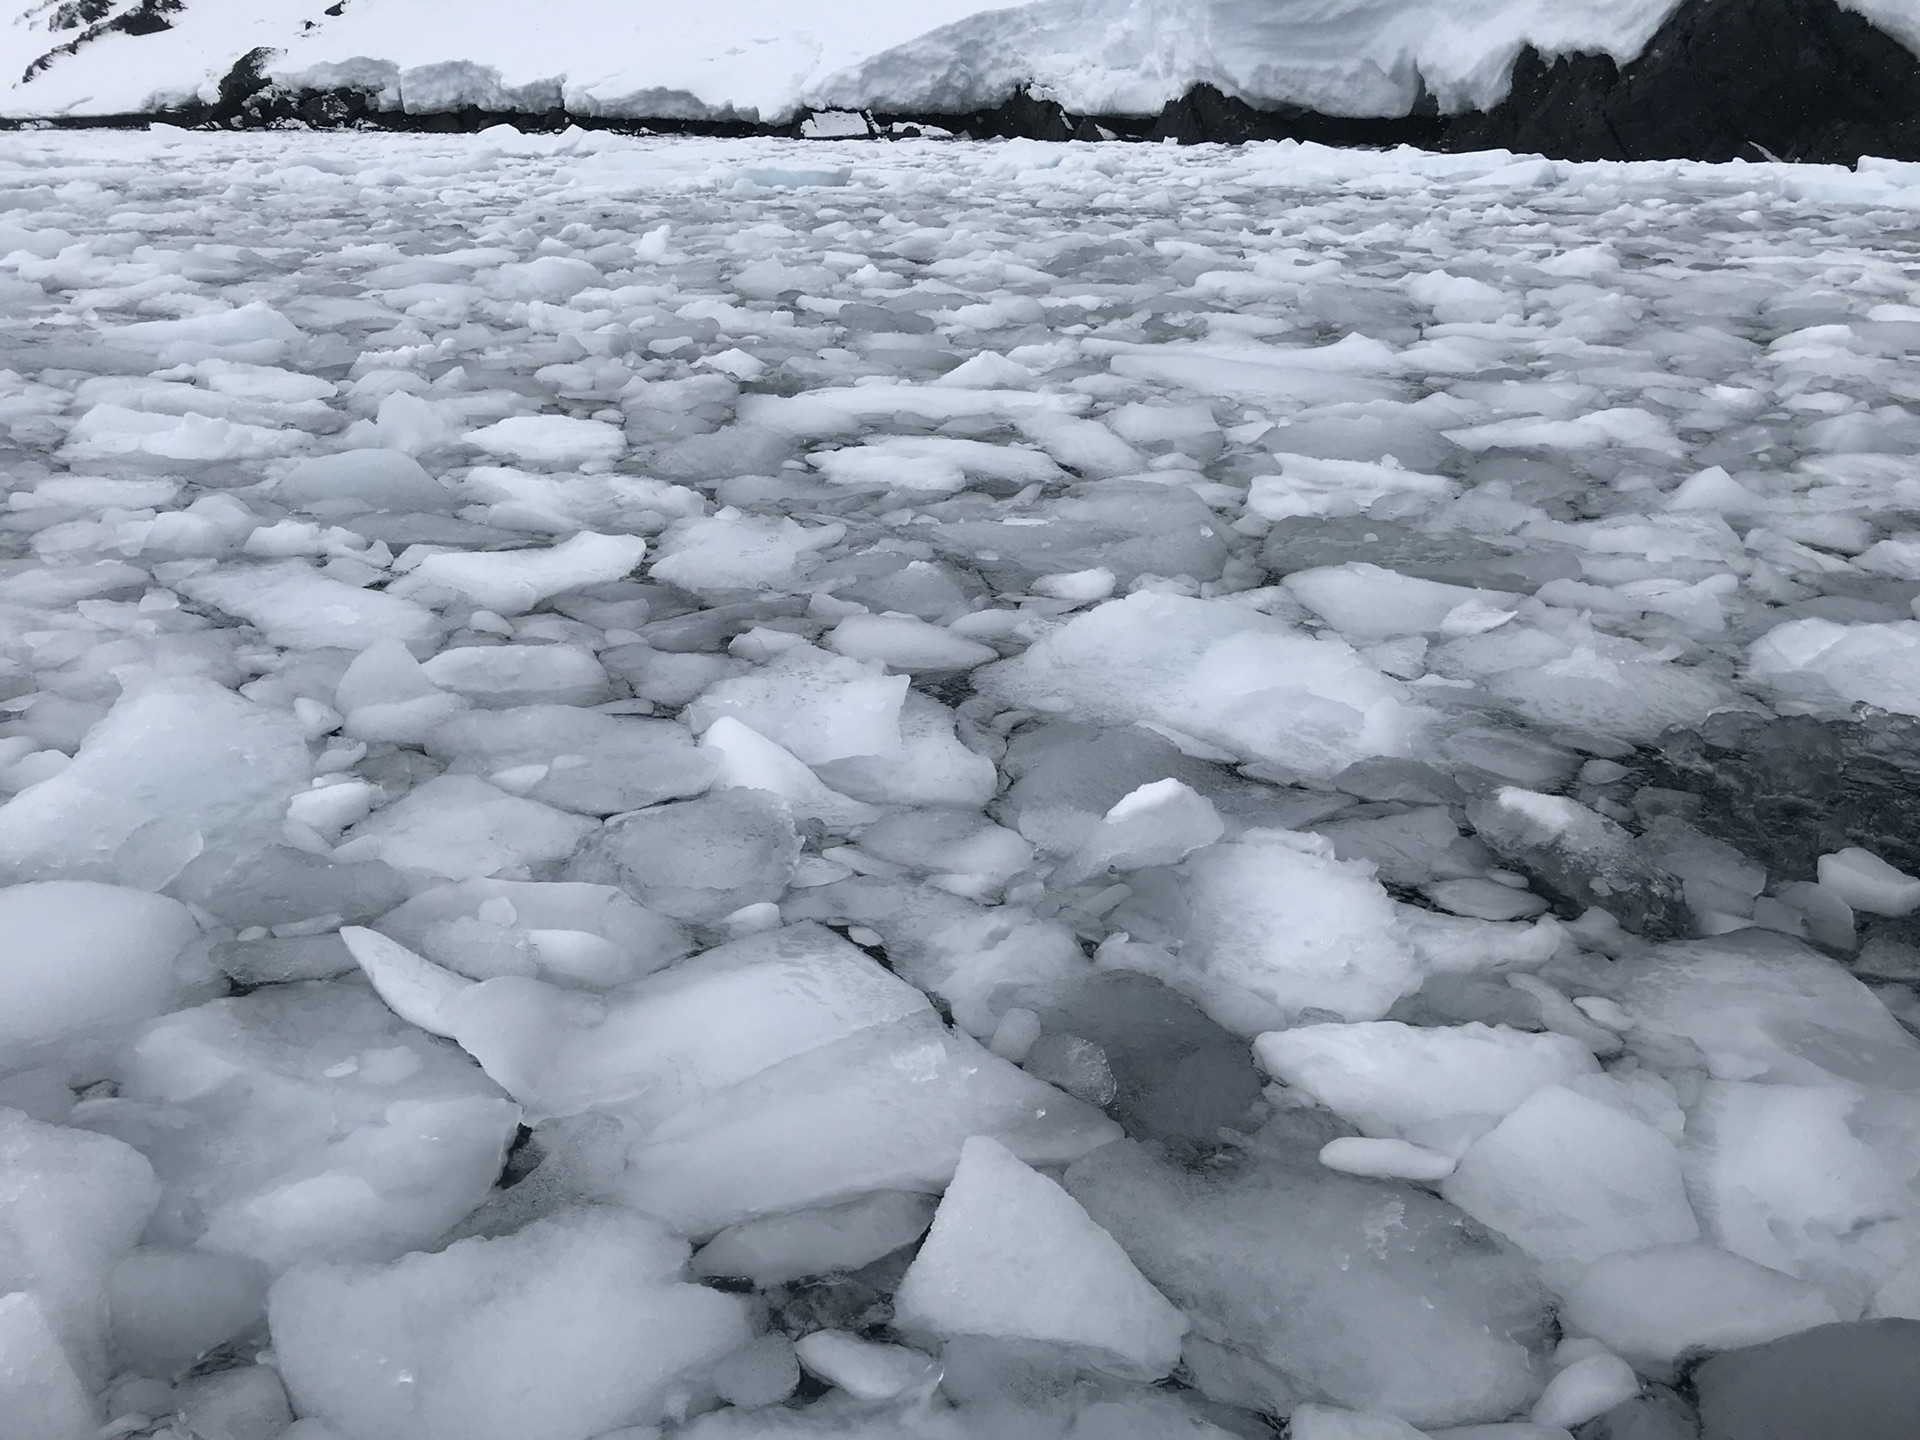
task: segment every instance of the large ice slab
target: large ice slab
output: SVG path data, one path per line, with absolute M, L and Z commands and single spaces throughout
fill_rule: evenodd
M 286 800 L 306 782 L 311 765 L 303 736 L 290 716 L 268 710 L 208 681 L 179 680 L 127 694 L 83 739 L 72 764 L 0 804 L 0 868 L 17 880 L 55 879 L 92 880 L 158 890 L 205 850 L 259 844 L 278 835 Z
M 1006 702 L 1110 725 L 1140 724 L 1239 759 L 1267 761 L 1302 774 L 1325 776 L 1368 756 L 1408 754 L 1421 728 L 1421 708 L 1410 694 L 1343 643 L 1311 637 L 1295 627 L 1242 606 L 1143 592 L 1099 606 L 1039 640 L 1021 656 L 976 673 L 978 688 Z
M 536 1222 L 511 1237 L 463 1240 L 436 1254 L 417 1253 L 387 1264 L 309 1263 L 282 1277 L 270 1296 L 270 1320 L 279 1367 L 298 1408 L 365 1440 L 587 1440 L 628 1422 L 661 1418 L 674 1380 L 723 1356 L 752 1336 L 747 1301 L 678 1280 L 688 1247 L 644 1218 L 603 1210 L 581 1210 Z
M 305 1258 L 386 1259 L 432 1242 L 479 1204 L 494 1181 L 520 1118 L 520 1109 L 459 1052 L 397 1021 L 361 983 L 343 981 L 272 986 L 170 1015 L 145 1028 L 123 1063 L 119 1097 L 86 1102 L 75 1113 L 76 1122 L 128 1141 L 151 1159 L 163 1187 L 151 1239 L 258 1259 L 278 1269 Z
M 1118 1129 L 1092 1108 L 1030 1077 L 943 1025 L 924 996 L 824 929 L 802 924 L 736 941 L 594 998 L 519 976 L 469 983 L 370 931 L 347 932 L 356 956 L 390 1004 L 413 1022 L 458 1041 L 537 1119 L 598 1111 L 619 1119 L 627 1155 L 603 1191 L 686 1234 L 707 1235 L 744 1220 L 884 1189 L 938 1189 L 948 1181 L 968 1135 L 992 1135 L 1030 1163 L 1064 1163 L 1115 1137 Z

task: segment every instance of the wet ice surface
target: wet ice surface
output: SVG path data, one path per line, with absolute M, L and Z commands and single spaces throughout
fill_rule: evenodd
M 592 138 L 153 135 L 9 136 L 0 159 L 0 414 L 9 497 L 0 570 L 0 867 L 0 1408 L 39 1440 L 150 1430 L 238 1440 L 587 1440 L 596 1436 L 1257 1436 L 1290 1412 L 1296 1437 L 1695 1433 L 1681 1382 L 1695 1356 L 1782 1342 L 1714 1369 L 1706 1431 L 1776 1409 L 1761 1391 L 1838 1324 L 1866 1336 L 1852 1435 L 1899 1414 L 1920 1311 L 1920 858 L 1907 797 L 1920 766 L 1920 385 L 1913 171 L 1570 166 L 1498 156 L 903 144 L 879 149 Z

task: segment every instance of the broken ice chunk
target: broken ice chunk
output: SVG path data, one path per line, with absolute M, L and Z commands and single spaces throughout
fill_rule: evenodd
M 1305 1157 L 1278 1159 L 1251 1155 L 1200 1171 L 1182 1170 L 1130 1141 L 1099 1149 L 1067 1170 L 1064 1186 L 1123 1247 L 1145 1276 L 1192 1315 L 1196 1336 L 1210 1339 L 1234 1378 L 1287 1398 L 1313 1396 L 1342 1405 L 1387 1412 L 1426 1427 L 1501 1418 L 1530 1403 L 1540 1387 L 1550 1308 L 1527 1259 L 1436 1197 L 1411 1187 L 1332 1174 Z
M 424 675 L 433 684 L 486 708 L 506 708 L 544 703 L 562 706 L 587 706 L 607 699 L 610 679 L 592 652 L 584 646 L 564 644 L 524 645 L 457 645 L 434 656 L 421 667 Z
M 907 981 L 948 1004 L 959 1027 L 982 1040 L 995 1034 L 1001 1015 L 1011 1007 L 1042 1004 L 1087 975 L 1090 967 L 1073 932 L 1056 920 L 1041 920 L 1017 905 L 983 905 L 925 884 L 856 877 L 803 892 L 787 904 L 789 915 L 870 926 L 882 939 L 890 966 Z
M 892 669 L 913 673 L 965 670 L 999 658 L 999 651 L 912 616 L 890 615 L 852 615 L 842 620 L 826 638 L 828 648 L 854 659 L 880 662 Z
M 858 1402 L 884 1401 L 914 1391 L 929 1392 L 940 1375 L 940 1368 L 931 1355 L 908 1347 L 869 1341 L 843 1330 L 819 1330 L 805 1336 L 795 1346 L 796 1354 L 807 1372 L 817 1379 L 842 1390 Z
M 967 1139 L 926 1241 L 895 1292 L 895 1325 L 905 1333 L 947 1338 L 968 1335 L 1046 1342 L 1086 1355 L 1091 1364 L 1133 1378 L 1156 1380 L 1168 1374 L 1177 1361 L 1188 1320 L 1139 1273 L 1120 1246 L 1056 1183 L 1030 1169 L 994 1139 Z
M 277 1269 L 309 1256 L 384 1258 L 431 1242 L 479 1204 L 496 1178 L 521 1112 L 464 1058 L 399 1021 L 358 983 L 310 982 L 276 986 L 169 1015 L 146 1028 L 123 1063 L 121 1097 L 84 1103 L 75 1121 L 128 1140 L 152 1159 L 164 1190 L 148 1237 L 155 1242 L 256 1258 Z
M 505 459 L 561 471 L 587 462 L 616 460 L 626 451 L 626 441 L 620 427 L 602 421 L 576 419 L 560 415 L 513 416 L 461 436 L 465 443 Z
M 379 512 L 451 512 L 460 503 L 455 492 L 433 479 L 412 456 L 396 450 L 359 449 L 300 461 L 272 487 L 274 498 L 290 508 L 334 517 L 369 510 Z
M 1341 642 L 1315 639 L 1272 617 L 1229 603 L 1141 592 L 1085 612 L 1037 641 L 1023 655 L 975 671 L 975 688 L 1006 705 L 1052 712 L 1070 711 L 1081 721 L 1109 725 L 1145 724 L 1173 737 L 1186 737 L 1240 758 L 1264 760 L 1308 775 L 1330 775 L 1369 755 L 1406 754 L 1420 728 L 1423 713 L 1403 686 L 1381 674 Z
M 1445 1179 L 1458 1163 L 1453 1155 L 1402 1140 L 1361 1137 L 1340 1137 L 1328 1142 L 1319 1152 L 1320 1163 L 1329 1169 L 1356 1176 L 1429 1182 Z
M 541 866 L 563 860 L 599 828 L 594 821 L 510 794 L 476 776 L 447 774 L 432 778 L 359 824 L 334 854 L 343 861 L 380 860 L 398 869 L 455 880 L 484 877 L 512 866 Z
M 1440 1191 L 1447 1199 L 1513 1241 L 1540 1262 L 1543 1280 L 1563 1293 L 1590 1263 L 1607 1254 L 1699 1239 L 1700 1230 L 1682 1180 L 1680 1156 L 1669 1138 L 1619 1110 L 1559 1085 L 1537 1091 L 1468 1149 Z
M 932 1221 L 937 1200 L 929 1195 L 903 1191 L 882 1191 L 835 1205 L 770 1216 L 730 1227 L 711 1239 L 694 1257 L 692 1271 L 698 1277 L 746 1277 L 760 1290 L 832 1271 L 852 1271 L 919 1240 Z
M 431 611 L 409 599 L 351 585 L 329 577 L 298 560 L 254 567 L 238 566 L 180 582 L 178 589 L 190 598 L 253 624 L 270 643 L 288 649 L 342 648 L 361 651 L 384 637 L 404 642 L 417 654 L 426 654 L 442 634 L 441 622 Z
M 1799 941 L 1752 927 L 1725 936 L 1657 947 L 1642 955 L 1622 956 L 1614 973 L 1613 993 L 1633 1023 L 1629 1042 L 1653 1055 L 1663 1046 L 1679 1046 L 1714 1077 L 1771 1084 L 1920 1091 L 1920 1042 L 1903 1029 L 1872 992 L 1841 965 Z
M 188 908 L 176 900 L 138 890 L 81 881 L 46 881 L 0 888 L 0 934 L 6 935 L 6 963 L 0 967 L 0 1073 L 18 1068 L 37 1052 L 67 1040 L 156 1018 L 192 997 L 197 976 L 180 954 L 201 932 Z
M 1268 1073 L 1303 1091 L 1371 1136 L 1420 1140 L 1425 1129 L 1468 1117 L 1503 1118 L 1538 1090 L 1600 1071 L 1587 1047 L 1562 1035 L 1532 1033 L 1476 1023 L 1458 1026 L 1412 1027 L 1388 1020 L 1346 1025 L 1317 1024 L 1263 1034 L 1255 1040 L 1255 1053 Z
M 1920 879 L 1896 869 L 1878 856 L 1858 847 L 1849 847 L 1818 859 L 1818 882 L 1822 887 L 1833 891 L 1855 911 L 1893 917 L 1907 916 L 1920 908 Z
M 1351 642 L 1358 643 L 1436 632 L 1452 623 L 1455 633 L 1477 633 L 1503 624 L 1522 597 L 1506 592 L 1470 589 L 1404 575 L 1369 563 L 1299 570 L 1287 575 L 1283 582 L 1287 590 Z
M 374 922 L 376 929 L 441 965 L 477 980 L 504 974 L 530 974 L 562 984 L 601 988 L 627 983 L 687 954 L 693 946 L 683 927 L 648 910 L 614 887 L 561 882 L 545 883 L 474 879 L 421 892 Z
M 1893 1136 L 1912 1133 L 1912 1118 L 1881 1129 L 1882 1106 L 1840 1087 L 1709 1081 L 1688 1117 L 1686 1144 L 1689 1183 L 1708 1239 L 1758 1264 L 1816 1282 L 1846 1314 L 1858 1309 L 1902 1264 L 1899 1241 L 1872 1235 L 1879 1223 L 1911 1220 L 1916 1208 L 1905 1178 L 1909 1163 L 1901 1154 L 1912 1143 Z
M 207 680 L 182 678 L 125 693 L 105 719 L 88 731 L 72 763 L 52 777 L 26 788 L 0 808 L 0 872 L 18 880 L 63 878 L 109 881 L 157 891 L 206 848 L 263 843 L 279 836 L 288 796 L 306 787 L 310 766 L 305 737 L 292 715 L 263 708 Z
M 786 517 L 749 516 L 728 507 L 708 517 L 677 520 L 661 538 L 659 554 L 648 572 L 653 578 L 705 596 L 725 596 L 732 592 L 793 588 L 802 573 L 816 563 L 818 553 L 845 538 L 845 526 L 837 523 L 807 528 Z
M 1697 1242 L 1665 1245 L 1603 1256 L 1586 1269 L 1568 1292 L 1561 1313 L 1566 1323 L 1597 1339 L 1656 1378 L 1664 1378 L 1688 1351 L 1735 1349 L 1839 1320 L 1831 1302 L 1814 1286 L 1715 1247 Z
M 980 899 L 1032 864 L 1033 848 L 1015 832 L 996 825 L 977 812 L 931 808 L 898 813 L 877 820 L 859 835 L 861 852 L 940 877 L 942 887 Z
M 993 759 L 968 747 L 957 736 L 955 712 L 928 696 L 910 689 L 902 700 L 898 721 L 900 741 L 899 748 L 870 754 L 855 754 L 824 761 L 816 767 L 823 781 L 845 793 L 875 805 L 926 805 L 975 808 L 988 804 L 997 789 L 998 779 Z
M 427 753 L 448 764 L 449 773 L 491 776 L 510 769 L 529 773 L 515 785 L 516 794 L 588 816 L 612 814 L 702 793 L 713 780 L 714 762 L 697 748 L 684 728 L 674 722 L 604 714 L 564 705 L 545 703 L 464 713 L 439 724 L 424 737 Z
M 43 1371 L 50 1385 L 67 1366 L 89 1390 L 106 1379 L 108 1365 L 108 1276 L 138 1241 L 160 1194 L 150 1163 L 118 1139 L 37 1122 L 14 1110 L 0 1108 L 0 1292 L 24 1292 L 8 1298 L 30 1298 L 38 1324 L 44 1325 L 65 1358 Z M 9 1397 L 25 1359 L 0 1338 L 0 1397 Z
M 1145 970 L 1188 996 L 1225 1028 L 1245 1036 L 1285 1027 L 1305 1009 L 1326 1009 L 1351 1020 L 1375 1019 L 1420 984 L 1419 964 L 1399 929 L 1392 904 L 1366 864 L 1336 860 L 1328 843 L 1316 836 L 1273 830 L 1253 830 L 1199 852 L 1186 862 L 1188 877 L 1182 888 L 1187 911 L 1175 955 L 1146 946 L 1107 942 L 1099 956 L 1102 967 Z M 1115 922 L 1127 926 L 1138 896 L 1114 912 Z
M 712 1364 L 752 1337 L 746 1300 L 678 1281 L 688 1247 L 648 1219 L 606 1210 L 580 1210 L 536 1221 L 510 1237 L 462 1240 L 437 1253 L 410 1255 L 389 1264 L 309 1264 L 284 1275 L 270 1295 L 270 1319 L 277 1362 L 300 1413 L 323 1418 L 359 1440 L 584 1440 L 630 1422 L 661 1418 L 676 1378 Z
M 907 676 L 887 676 L 876 666 L 801 646 L 787 650 L 754 673 L 713 683 L 687 710 L 686 720 L 697 735 L 723 715 L 730 715 L 811 766 L 852 756 L 888 755 L 901 747 L 900 717 L 910 684 Z
M 534 608 L 543 600 L 576 589 L 622 579 L 636 567 L 647 553 L 647 541 L 635 535 L 606 535 L 583 530 L 551 548 L 492 552 L 450 551 L 427 556 L 412 572 L 412 581 L 452 589 L 500 615 L 518 615 Z
M 1225 833 L 1224 824 L 1210 801 L 1177 779 L 1168 778 L 1139 787 L 1117 801 L 1053 878 L 1058 885 L 1073 885 L 1109 869 L 1124 871 L 1175 864 L 1192 852 L 1214 843 Z
M 23 1440 L 93 1440 L 100 1426 L 90 1387 L 80 1379 L 49 1326 L 36 1298 L 28 1292 L 17 1291 L 0 1296 L 0 1350 L 8 1358 L 0 1371 L 0 1402 L 9 1424 Z
M 801 849 L 791 813 L 779 797 L 757 788 L 717 789 L 696 799 L 663 805 L 617 817 L 595 833 L 569 867 L 567 878 L 622 886 L 652 908 L 680 920 L 709 924 L 746 905 L 781 899 Z
M 830 789 L 799 759 L 730 715 L 723 715 L 708 725 L 699 742 L 700 751 L 718 767 L 714 785 L 719 789 L 743 788 L 766 792 L 782 801 L 798 819 L 815 819 L 834 829 L 845 830 L 878 820 L 884 811 Z
M 1752 645 L 1747 673 L 1802 708 L 1845 715 L 1856 701 L 1907 715 L 1920 715 L 1920 621 L 1846 624 L 1815 617 L 1790 621 L 1774 627 Z
M 336 688 L 333 701 L 344 721 L 343 731 L 356 739 L 418 744 L 433 727 L 466 707 L 467 699 L 437 687 L 405 644 L 397 639 L 383 639 L 363 650 L 348 666 Z
M 1440 476 L 1371 461 L 1315 458 L 1306 455 L 1284 454 L 1277 457 L 1281 474 L 1254 477 L 1247 502 L 1247 514 L 1267 520 L 1284 521 L 1295 517 L 1348 516 L 1359 514 L 1384 496 L 1403 494 L 1442 500 L 1453 492 L 1454 482 Z

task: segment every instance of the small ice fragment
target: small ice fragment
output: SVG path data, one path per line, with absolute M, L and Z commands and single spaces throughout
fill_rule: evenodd
M 827 647 L 852 659 L 880 661 L 892 669 L 911 673 L 968 669 L 999 658 L 999 651 L 913 616 L 898 614 L 855 614 L 842 619 L 826 639 Z
M 454 589 L 499 616 L 522 614 L 549 597 L 586 586 L 624 579 L 647 553 L 647 542 L 638 535 L 605 535 L 584 531 L 551 548 L 494 552 L 447 552 L 428 556 L 413 572 L 419 582 Z
M 1575 1428 L 1639 1394 L 1640 1383 L 1631 1366 L 1615 1355 L 1603 1354 L 1576 1360 L 1553 1377 L 1529 1415 L 1535 1424 Z
M 938 1209 L 930 1235 L 895 1292 L 896 1325 L 906 1335 L 979 1336 L 1077 1346 L 1098 1357 L 1102 1367 L 1131 1378 L 1159 1379 L 1177 1363 L 1188 1319 L 1140 1274 L 1118 1243 L 1059 1185 L 1027 1166 L 996 1140 L 976 1135 L 965 1142 L 957 1171 Z
M 1045 597 L 1084 603 L 1106 599 L 1114 592 L 1116 577 L 1112 571 L 1103 567 L 1074 572 L 1043 575 L 1032 582 L 1029 592 Z
M 914 1388 L 931 1385 L 938 1377 L 938 1368 L 930 1355 L 907 1347 L 868 1341 L 843 1330 L 818 1330 L 795 1343 L 795 1353 L 806 1372 L 862 1401 L 890 1400 Z
M 1920 879 L 1899 870 L 1864 848 L 1850 847 L 1820 856 L 1817 862 L 1818 881 L 1822 888 L 1832 891 L 1855 911 L 1890 917 L 1905 917 L 1920 908 Z
M 1452 1173 L 1456 1164 L 1454 1157 L 1443 1152 L 1402 1140 L 1361 1137 L 1341 1137 L 1327 1143 L 1319 1152 L 1320 1163 L 1330 1169 L 1349 1174 L 1377 1178 L 1395 1178 L 1425 1182 L 1442 1180 Z
M 1058 884 L 1076 884 L 1111 868 L 1124 871 L 1175 864 L 1187 855 L 1220 839 L 1226 829 L 1212 802 L 1178 779 L 1168 778 L 1140 786 L 1115 803 L 1055 876 Z

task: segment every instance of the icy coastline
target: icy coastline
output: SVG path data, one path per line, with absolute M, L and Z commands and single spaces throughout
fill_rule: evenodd
M 496 122 L 729 135 L 961 134 L 970 138 L 1280 140 L 1469 151 L 1504 146 L 1566 159 L 1778 159 L 1850 164 L 1862 156 L 1920 160 L 1920 24 L 1906 0 L 1441 0 L 1045 0 L 1009 6 L 966 0 L 906 8 L 870 0 L 792 5 L 743 0 L 665 10 L 600 0 L 545 6 L 531 25 L 523 0 L 365 0 L 263 11 L 228 0 L 85 0 L 57 6 L 21 2 L 0 33 L 0 114 L 13 124 L 128 125 L 150 118 L 201 126 L 476 130 Z

